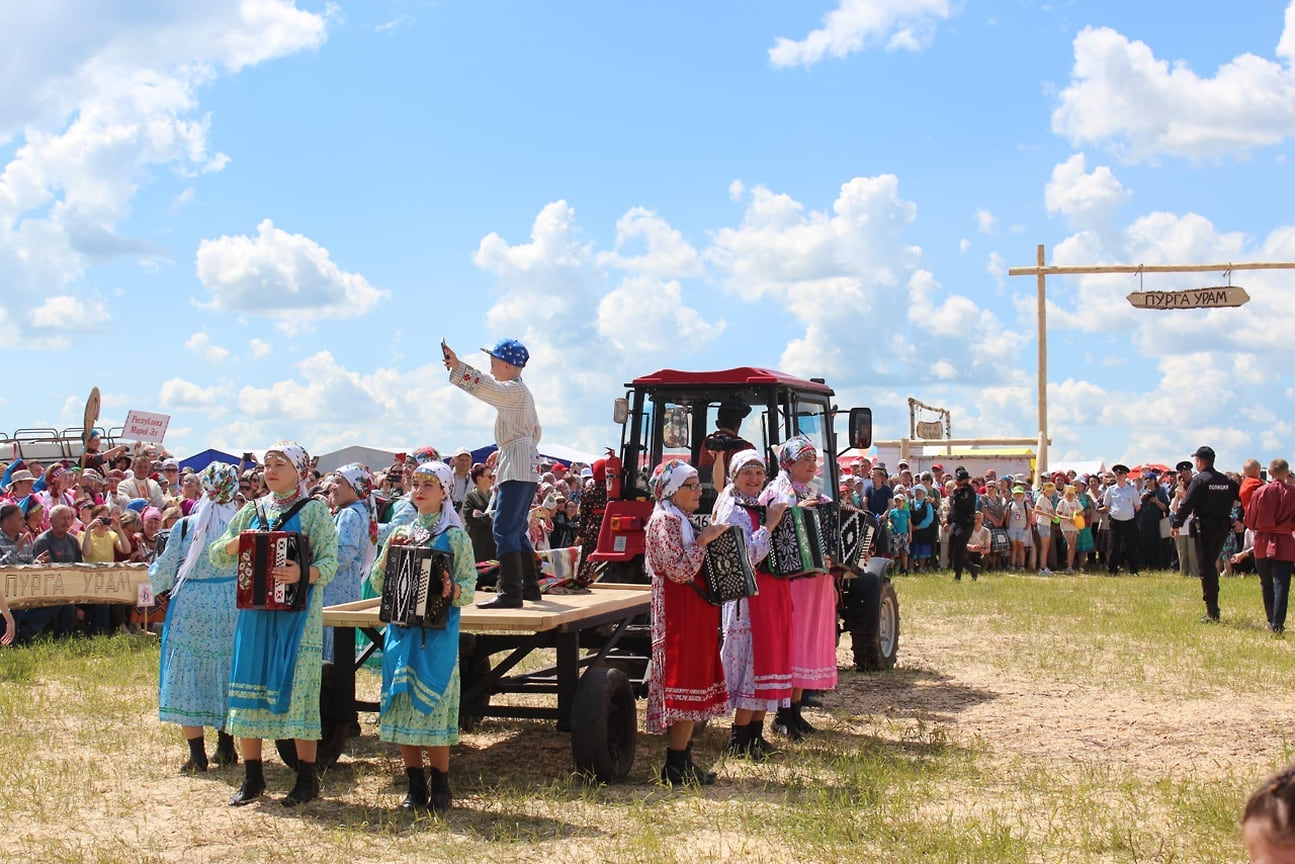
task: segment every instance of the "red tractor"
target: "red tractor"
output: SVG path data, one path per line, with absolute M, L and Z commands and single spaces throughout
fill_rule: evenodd
M 676 458 L 698 467 L 703 493 L 699 513 L 709 513 L 723 484 L 723 474 L 713 464 L 730 448 L 753 446 L 765 455 L 768 466 L 776 466 L 775 446 L 800 433 L 811 438 L 820 454 L 819 492 L 836 500 L 840 478 L 837 457 L 849 447 L 864 448 L 871 446 L 871 411 L 867 408 L 850 408 L 848 446 L 838 450 L 832 389 L 821 379 L 804 380 L 771 370 L 745 367 L 709 372 L 662 370 L 629 382 L 627 396 L 615 401 L 615 420 L 623 426 L 620 456 L 610 458 L 607 472 L 608 504 L 602 518 L 597 550 L 590 556 L 601 571 L 601 581 L 644 583 L 644 529 L 653 507 L 647 481 L 655 465 Z M 855 665 L 865 671 L 894 667 L 899 637 L 899 604 L 888 572 L 890 560 L 870 555 L 877 523 L 873 515 L 849 510 L 850 524 L 862 528 L 849 552 L 841 555 L 844 508 L 826 508 L 836 525 L 827 554 L 833 559 L 832 572 L 838 584 L 840 630 L 851 634 Z

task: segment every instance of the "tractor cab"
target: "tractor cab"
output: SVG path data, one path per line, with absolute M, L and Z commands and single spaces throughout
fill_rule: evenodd
M 608 504 L 602 522 L 597 550 L 590 557 L 604 567 L 606 581 L 643 582 L 644 529 L 653 505 L 649 482 L 654 467 L 675 458 L 697 467 L 703 491 L 699 515 L 709 514 L 725 482 L 724 468 L 731 453 L 753 447 L 763 455 L 772 475 L 777 469 L 775 446 L 799 434 L 810 438 L 820 456 L 819 472 L 813 483 L 818 492 L 835 499 L 839 481 L 833 391 L 821 380 L 805 380 L 767 369 L 744 367 L 700 373 L 665 369 L 630 381 L 626 397 L 616 400 L 615 420 L 622 425 L 620 456 L 608 469 Z M 871 446 L 871 412 L 864 407 L 851 410 L 850 446 Z

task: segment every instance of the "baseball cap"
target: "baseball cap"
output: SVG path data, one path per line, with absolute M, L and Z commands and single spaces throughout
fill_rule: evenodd
M 970 475 L 967 469 L 960 465 L 955 471 L 955 479 L 959 480 L 970 479 Z
M 492 348 L 482 348 L 481 350 L 490 355 L 519 368 L 524 368 L 529 360 L 529 353 L 525 346 L 519 341 L 514 339 L 505 339 L 500 341 Z
M 1191 455 L 1195 458 L 1200 458 L 1212 461 L 1215 459 L 1215 452 L 1212 447 L 1202 445 Z
M 471 452 L 467 448 L 461 447 L 456 449 L 452 455 L 452 459 L 462 455 L 471 455 Z

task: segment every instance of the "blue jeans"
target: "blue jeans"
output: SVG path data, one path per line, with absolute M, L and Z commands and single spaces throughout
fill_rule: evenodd
M 528 519 L 537 486 L 535 482 L 507 481 L 498 486 L 492 532 L 496 543 L 497 553 L 500 559 L 510 553 L 532 550 L 528 535 Z

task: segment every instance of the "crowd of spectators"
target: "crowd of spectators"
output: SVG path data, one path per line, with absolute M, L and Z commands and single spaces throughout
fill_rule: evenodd
M 152 562 L 161 552 L 171 527 L 194 507 L 202 494 L 197 474 L 160 449 L 120 445 L 102 451 L 96 434 L 80 459 L 43 464 L 34 460 L 17 460 L 3 467 L 0 476 L 0 564 L 54 564 L 88 562 Z M 593 465 L 552 461 L 541 465 L 542 474 L 530 515 L 530 539 L 537 550 L 583 545 L 596 531 L 580 530 L 601 515 L 601 509 L 581 511 L 581 499 L 595 483 Z M 103 634 L 140 628 L 128 605 L 97 604 L 81 606 L 52 606 L 14 611 L 12 620 L 4 618 L 4 639 L 26 641 L 44 632 L 57 637 L 77 633 Z M 491 526 L 493 507 L 494 455 L 475 465 L 468 450 L 460 447 L 447 461 L 457 478 L 451 496 L 470 534 L 478 563 L 496 558 Z M 374 491 L 382 540 L 398 525 L 412 521 L 416 512 L 408 496 L 414 469 L 420 462 L 442 458 L 436 448 L 424 447 L 399 455 L 391 465 L 374 473 Z M 239 467 L 238 507 L 268 492 L 261 467 L 252 453 L 245 453 Z M 332 476 L 313 472 L 311 494 L 327 502 Z M 588 504 L 605 500 L 605 494 L 590 496 Z M 0 613 L 8 610 L 0 598 Z
M 999 476 L 993 469 L 969 480 L 976 493 L 977 531 L 972 541 L 985 569 L 1035 572 L 1045 575 L 1103 569 L 1108 572 L 1177 569 L 1185 575 L 1196 575 L 1193 520 L 1189 517 L 1181 530 L 1171 524 L 1195 472 L 1192 461 L 1181 461 L 1171 471 L 1145 465 L 1132 472 L 1123 464 L 1089 476 L 1072 470 L 1055 472 L 1037 480 L 1031 473 Z M 949 509 L 956 483 L 955 475 L 939 462 L 917 473 L 903 460 L 891 472 L 884 464 L 862 459 L 852 464 L 839 489 L 843 500 L 876 516 L 881 526 L 878 551 L 894 558 L 900 573 L 949 568 L 951 562 Z M 1252 569 L 1245 540 L 1244 499 L 1262 482 L 1260 462 L 1250 458 L 1239 473 L 1226 472 L 1242 489 L 1232 511 L 1232 528 L 1218 562 L 1220 571 L 1230 575 Z M 1125 519 L 1118 505 L 1125 496 L 1135 501 L 1132 520 Z M 981 527 L 988 532 L 988 548 L 982 548 Z

